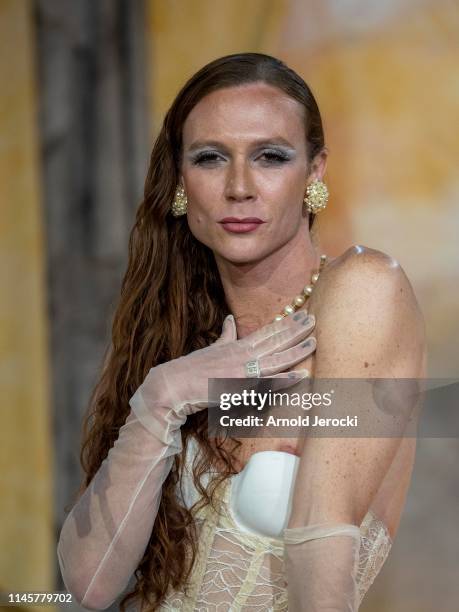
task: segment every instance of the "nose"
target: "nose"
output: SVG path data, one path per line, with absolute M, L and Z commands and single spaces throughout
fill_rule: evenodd
M 226 181 L 225 194 L 227 199 L 235 201 L 243 201 L 249 199 L 253 199 L 255 196 L 255 188 L 248 165 L 243 161 L 235 161 L 229 169 Z

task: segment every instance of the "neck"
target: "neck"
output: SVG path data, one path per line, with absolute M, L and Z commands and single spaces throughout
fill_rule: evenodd
M 311 243 L 309 232 L 299 232 L 294 238 L 275 252 L 260 261 L 240 264 L 231 262 L 216 256 L 216 260 L 227 302 L 234 317 L 239 338 L 243 338 L 263 326 L 273 321 L 275 316 L 282 313 L 285 306 L 293 301 L 294 297 L 302 292 L 303 287 L 310 282 L 312 271 L 319 269 L 320 255 Z M 307 309 L 307 301 L 300 309 Z

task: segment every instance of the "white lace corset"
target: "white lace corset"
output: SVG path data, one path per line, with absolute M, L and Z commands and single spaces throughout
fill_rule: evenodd
M 219 487 L 217 496 L 220 515 L 209 505 L 195 513 L 199 537 L 199 548 L 189 582 L 188 597 L 182 591 L 170 592 L 158 609 L 170 612 L 182 611 L 197 612 L 236 612 L 243 611 L 288 612 L 287 588 L 283 564 L 284 545 L 282 539 L 249 533 L 238 526 L 231 508 L 231 499 L 234 477 L 230 477 Z M 370 511 L 364 518 L 360 526 L 361 538 L 358 579 L 360 602 L 382 567 L 392 545 L 392 541 L 384 524 Z M 182 482 L 183 500 L 189 508 L 200 497 L 191 477 L 191 462 L 198 445 L 191 443 L 187 450 L 187 463 Z

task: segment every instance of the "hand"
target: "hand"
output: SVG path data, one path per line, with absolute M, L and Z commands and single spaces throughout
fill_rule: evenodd
M 316 349 L 316 340 L 311 335 L 305 343 L 315 324 L 314 317 L 303 310 L 277 321 L 266 325 L 242 339 L 238 339 L 234 318 L 230 314 L 224 321 L 222 334 L 213 344 L 151 368 L 144 381 L 130 400 L 130 404 L 139 416 L 140 410 L 144 413 L 158 405 L 171 408 L 176 415 L 183 418 L 208 407 L 208 379 L 213 378 L 246 378 L 245 362 L 257 359 L 260 367 L 260 378 L 270 378 L 277 379 L 277 387 L 289 387 L 308 375 L 307 370 L 286 372 L 286 369 L 306 359 Z

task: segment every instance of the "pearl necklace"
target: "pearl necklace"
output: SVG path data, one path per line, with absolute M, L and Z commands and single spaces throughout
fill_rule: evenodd
M 281 320 L 286 316 L 294 312 L 299 308 L 305 304 L 305 302 L 311 295 L 313 290 L 313 286 L 317 281 L 322 270 L 326 262 L 327 258 L 327 254 L 322 254 L 320 258 L 320 263 L 318 271 L 313 271 L 311 278 L 310 284 L 306 285 L 303 289 L 302 293 L 298 295 L 293 299 L 292 303 L 285 306 L 282 314 L 278 314 L 274 319 L 273 322 Z

